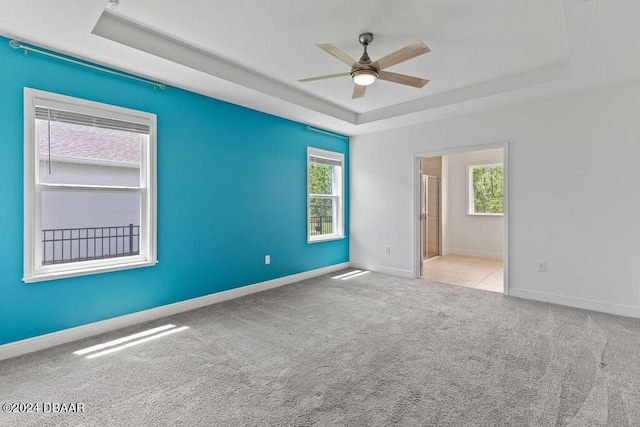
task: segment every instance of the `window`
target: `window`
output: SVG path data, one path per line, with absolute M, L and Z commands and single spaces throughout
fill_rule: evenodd
M 490 164 L 488 165 L 479 165 L 469 166 L 469 209 L 468 213 L 472 215 L 502 215 L 504 211 L 504 191 L 503 168 L 503 164 Z
M 308 228 L 307 232 L 308 242 L 312 242 L 344 238 L 343 215 L 344 210 L 343 193 L 343 172 L 344 154 L 321 150 L 309 147 L 307 167 L 308 173 L 308 201 L 307 206 Z
M 156 264 L 156 174 L 155 169 L 156 115 L 25 88 L 24 99 L 25 132 L 24 167 L 24 282 L 31 282 L 152 265 Z

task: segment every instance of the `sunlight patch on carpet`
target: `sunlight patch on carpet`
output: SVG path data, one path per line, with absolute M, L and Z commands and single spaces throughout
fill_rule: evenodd
M 370 272 L 368 271 L 364 270 L 355 270 L 345 273 L 332 277 L 332 279 L 348 280 L 349 279 L 367 274 Z
M 156 339 L 161 337 L 188 329 L 188 326 L 185 326 L 177 328 L 172 324 L 162 326 L 137 333 L 131 335 L 76 351 L 72 354 L 83 355 L 90 353 L 87 357 L 89 359 L 105 355 L 136 345 Z M 96 353 L 95 352 L 103 349 L 107 349 Z

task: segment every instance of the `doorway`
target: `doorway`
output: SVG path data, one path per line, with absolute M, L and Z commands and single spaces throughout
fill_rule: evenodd
M 508 145 L 504 143 L 416 154 L 416 230 L 415 237 L 416 277 L 437 282 L 469 287 L 508 294 Z

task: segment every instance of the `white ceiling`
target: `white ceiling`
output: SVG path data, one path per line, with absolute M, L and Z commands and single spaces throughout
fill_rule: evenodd
M 186 0 L 122 0 L 115 11 L 106 10 L 106 0 L 10 1 L 1 0 L 0 35 L 31 43 L 261 111 L 351 135 L 366 133 L 420 122 L 638 79 L 640 74 L 640 3 L 636 0 L 358 0 L 236 1 Z M 301 83 L 297 79 L 349 71 L 348 66 L 315 46 L 321 43 L 332 43 L 356 59 L 363 53 L 357 37 L 361 32 L 372 32 L 375 38 L 368 51 L 373 60 L 419 40 L 429 45 L 431 52 L 388 69 L 432 80 L 422 90 L 378 80 L 362 99 L 351 100 L 353 85 L 349 77 Z

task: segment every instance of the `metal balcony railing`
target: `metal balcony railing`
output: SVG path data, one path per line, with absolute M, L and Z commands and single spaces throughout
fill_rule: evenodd
M 113 226 L 80 228 L 42 229 L 42 265 L 58 264 L 91 260 L 138 255 L 140 250 L 139 246 L 140 238 L 140 225 L 129 224 L 122 226 Z
M 332 216 L 317 216 L 309 218 L 309 228 L 312 236 L 319 235 L 329 234 L 333 233 L 333 227 Z

